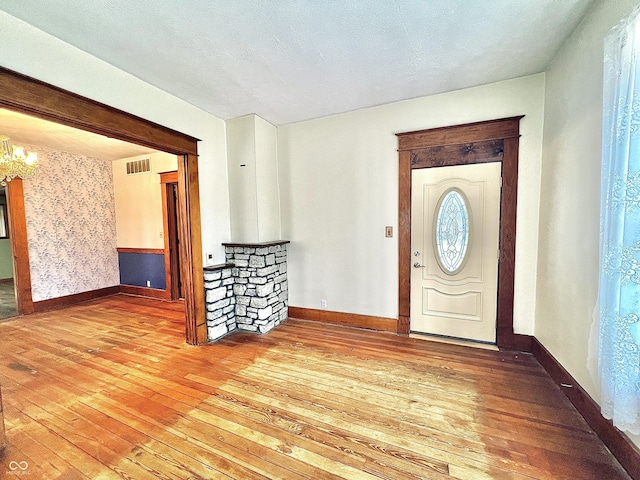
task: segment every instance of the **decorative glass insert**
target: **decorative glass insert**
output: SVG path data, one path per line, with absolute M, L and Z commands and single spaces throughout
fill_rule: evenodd
M 441 269 L 447 274 L 455 275 L 463 268 L 468 256 L 470 232 L 470 220 L 468 202 L 463 192 L 456 188 L 451 188 L 444 192 L 439 201 L 435 213 L 434 244 L 435 256 Z

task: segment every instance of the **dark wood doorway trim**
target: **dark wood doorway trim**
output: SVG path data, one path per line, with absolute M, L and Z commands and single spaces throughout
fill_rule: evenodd
M 519 123 L 522 116 L 398 134 L 399 168 L 399 212 L 398 227 L 399 257 L 399 309 L 397 329 L 398 334 L 408 334 L 410 329 L 411 223 L 411 173 L 413 169 L 490 162 L 502 162 L 502 184 L 500 230 L 499 235 L 500 254 L 498 272 L 497 345 L 501 348 L 516 348 L 518 341 L 513 329 L 513 311 L 518 164 Z
M 181 260 L 183 288 L 185 299 L 185 331 L 187 344 L 200 344 L 206 342 L 206 328 L 204 312 L 204 295 L 198 176 L 197 139 L 125 112 L 40 81 L 0 67 L 0 107 L 65 125 L 178 155 L 178 183 L 180 214 Z M 10 213 L 13 217 L 12 247 L 15 252 L 25 252 L 21 258 L 17 258 L 16 271 L 29 272 L 26 220 L 16 218 L 19 214 L 16 210 L 18 193 L 17 186 L 8 190 L 14 201 L 10 208 Z M 28 306 L 30 301 L 32 310 L 30 279 L 25 274 L 16 278 L 16 288 L 20 313 L 30 313 Z
M 13 261 L 14 283 L 16 294 L 16 306 L 18 314 L 29 314 L 34 312 L 34 305 L 32 299 L 29 256 L 26 229 L 26 221 L 23 186 L 22 179 L 17 178 L 7 183 L 6 189 L 9 223 L 10 239 Z
M 164 247 L 165 273 L 167 300 L 174 301 L 181 298 L 181 282 L 179 273 L 179 239 L 177 233 L 179 227 L 178 216 L 177 193 L 178 171 L 160 173 L 160 177 L 162 200 L 163 223 L 164 237 Z

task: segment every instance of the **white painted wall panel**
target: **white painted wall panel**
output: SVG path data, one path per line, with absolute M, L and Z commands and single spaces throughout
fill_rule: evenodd
M 231 218 L 231 240 L 235 242 L 258 242 L 258 223 L 256 165 L 256 146 L 255 115 L 248 115 L 226 121 L 227 154 Z
M 164 240 L 162 208 L 162 194 L 159 173 L 177 170 L 177 156 L 163 152 L 121 159 L 112 162 L 117 236 L 117 247 L 164 249 Z M 146 158 L 150 160 L 150 172 L 126 175 L 126 163 Z
M 256 173 L 257 177 L 256 188 L 258 224 L 258 238 L 260 242 L 281 240 L 281 217 L 277 163 L 277 128 L 257 115 L 255 119 L 256 151 Z

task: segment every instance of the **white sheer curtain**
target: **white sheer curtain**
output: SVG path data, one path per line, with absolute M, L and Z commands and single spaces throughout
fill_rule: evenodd
M 603 112 L 603 150 L 602 154 L 600 272 L 599 302 L 600 308 L 599 352 L 599 372 L 602 389 L 602 413 L 620 429 L 640 435 L 640 177 L 640 10 L 636 9 L 632 15 L 616 27 L 605 39 L 605 58 Z

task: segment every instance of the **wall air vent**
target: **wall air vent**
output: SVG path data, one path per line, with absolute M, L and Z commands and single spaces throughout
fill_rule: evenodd
M 146 158 L 129 162 L 126 163 L 126 171 L 127 175 L 137 174 L 142 173 L 150 172 L 150 158 Z

